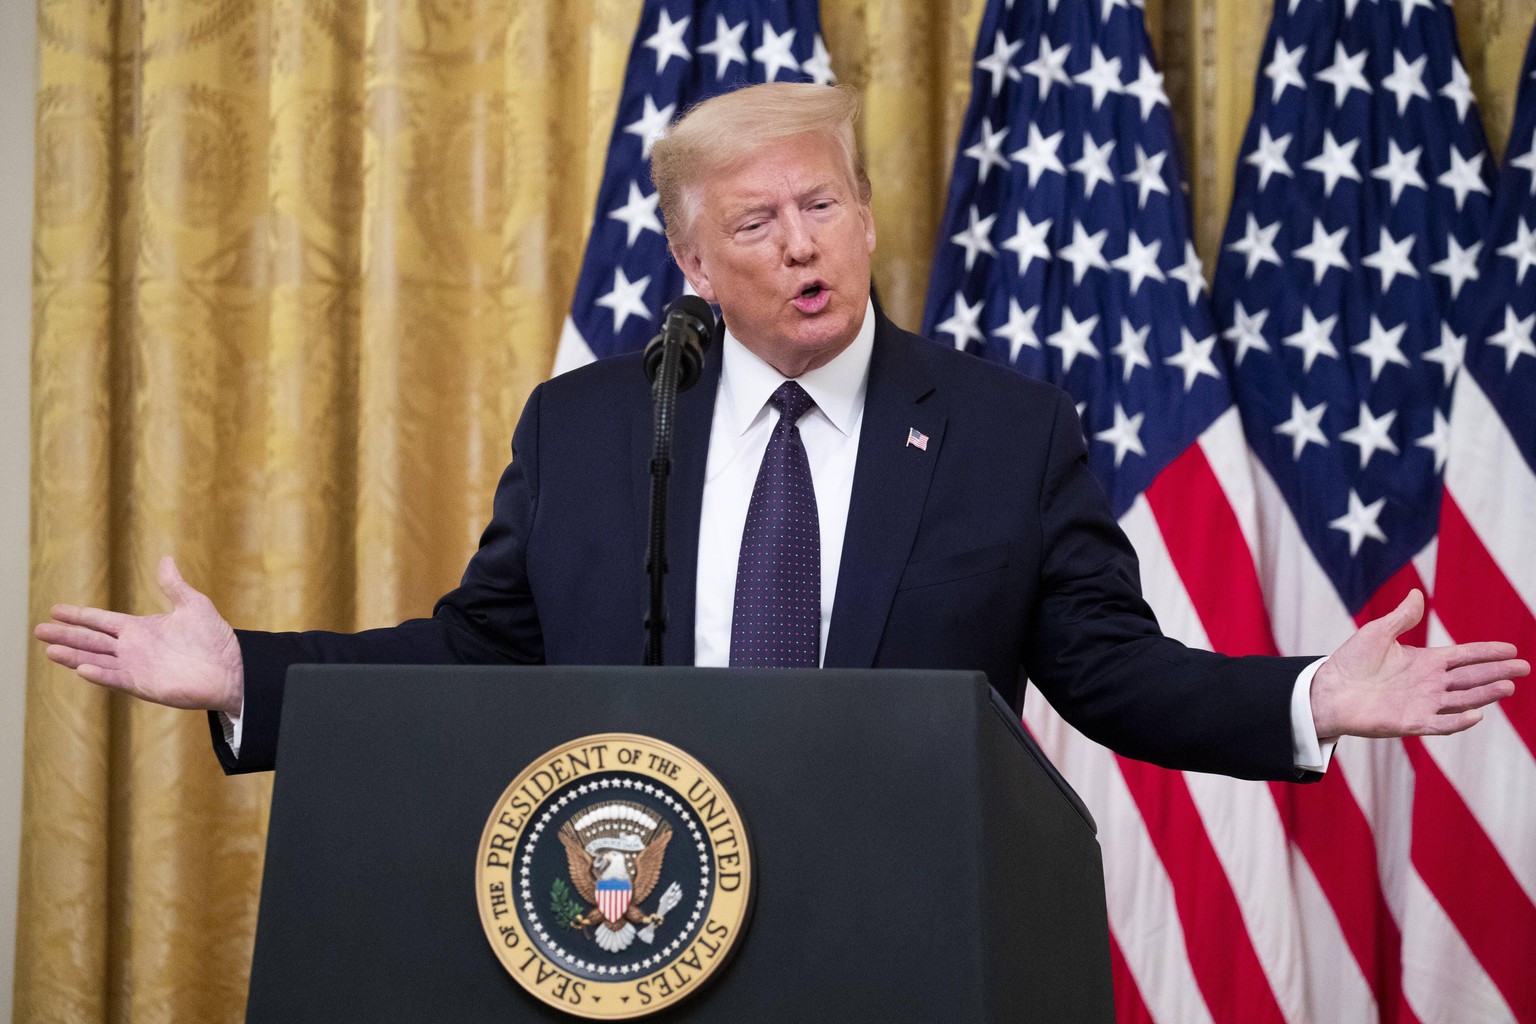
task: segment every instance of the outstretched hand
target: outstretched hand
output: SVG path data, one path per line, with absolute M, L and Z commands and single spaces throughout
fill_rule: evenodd
M 1482 642 L 1423 649 L 1400 644 L 1397 639 L 1421 621 L 1425 608 L 1422 592 L 1415 589 L 1391 612 L 1364 625 L 1319 668 L 1312 685 L 1311 702 L 1318 737 L 1326 741 L 1345 735 L 1388 737 L 1449 734 L 1464 730 L 1482 720 L 1481 708 L 1514 694 L 1514 679 L 1528 675 L 1530 666 L 1510 643 Z
M 161 560 L 157 578 L 172 607 L 167 614 L 137 616 L 95 608 L 56 604 L 52 609 L 53 621 L 37 625 L 35 637 L 47 644 L 46 657 L 75 671 L 86 680 L 152 702 L 177 708 L 215 710 L 238 715 L 243 703 L 243 662 L 234 632 L 207 597 L 185 582 L 169 555 Z

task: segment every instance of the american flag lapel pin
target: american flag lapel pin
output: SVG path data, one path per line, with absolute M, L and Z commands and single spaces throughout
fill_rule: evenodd
M 914 446 L 923 451 L 927 450 L 929 440 L 928 436 L 912 426 L 909 430 L 906 442 L 906 446 Z

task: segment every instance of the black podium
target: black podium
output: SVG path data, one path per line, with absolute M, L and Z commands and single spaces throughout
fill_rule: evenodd
M 697 1022 L 1111 1022 L 1113 1015 L 1101 858 L 1089 814 L 978 674 L 906 671 L 758 671 L 661 668 L 465 668 L 299 666 L 287 686 L 247 1016 L 255 1024 L 419 1021 L 496 1022 L 573 1020 L 526 994 L 501 966 L 482 929 L 475 891 L 477 848 L 489 813 L 515 776 L 541 754 L 581 736 L 614 732 L 643 734 L 682 748 L 708 768 L 729 792 L 750 830 L 756 906 L 732 961 L 689 1000 L 650 1019 Z

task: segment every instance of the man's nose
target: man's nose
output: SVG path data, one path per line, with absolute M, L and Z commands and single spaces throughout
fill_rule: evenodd
M 811 228 L 802 214 L 797 211 L 784 219 L 784 259 L 787 265 L 801 264 L 809 261 L 815 255 L 815 243 Z

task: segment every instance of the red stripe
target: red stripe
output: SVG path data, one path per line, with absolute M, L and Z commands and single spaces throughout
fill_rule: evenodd
M 1201 447 L 1192 444 L 1154 480 L 1145 493 L 1176 570 L 1186 586 L 1213 650 L 1234 655 L 1277 653 L 1257 573 L 1238 520 Z
M 1277 654 L 1255 566 L 1239 524 L 1201 448 L 1192 445 L 1145 492 L 1167 549 L 1214 649 L 1234 654 Z M 1371 829 L 1337 770 L 1312 787 L 1272 784 L 1272 792 L 1288 836 L 1305 858 L 1332 907 L 1345 938 L 1375 996 L 1383 1022 L 1417 1023 L 1404 1001 L 1401 987 L 1401 934 L 1386 904 L 1377 868 L 1376 848 Z
M 1251 942 L 1236 897 L 1181 774 L 1117 756 L 1117 761 L 1172 885 L 1174 900 L 1181 923 L 1192 972 L 1216 1024 L 1283 1024 L 1284 1019 Z
M 1157 1024 L 1143 997 L 1126 961 L 1120 945 L 1111 930 L 1110 939 L 1111 965 L 1117 1024 Z
M 1403 742 L 1416 771 L 1412 859 L 1420 875 L 1510 1007 L 1517 1021 L 1536 1022 L 1536 974 L 1532 960 L 1536 945 L 1536 909 L 1483 830 L 1418 739 L 1407 739 Z
M 1536 617 L 1512 586 L 1448 491 L 1443 498 L 1436 575 L 1435 611 L 1452 637 L 1459 642 L 1494 639 L 1512 642 L 1526 659 L 1536 658 Z M 1530 683 L 1518 684 L 1516 694 L 1501 703 L 1501 709 L 1531 751 L 1536 755 L 1536 696 Z

